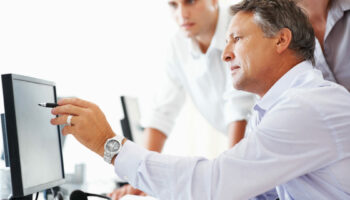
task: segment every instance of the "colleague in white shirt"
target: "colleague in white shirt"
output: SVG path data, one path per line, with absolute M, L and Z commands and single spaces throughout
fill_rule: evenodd
M 149 118 L 144 120 L 145 126 L 154 128 L 162 132 L 162 135 L 168 136 L 175 122 L 176 117 L 184 102 L 186 95 L 190 97 L 199 111 L 208 122 L 215 128 L 221 132 L 227 134 L 229 126 L 232 122 L 246 120 L 254 103 L 254 96 L 246 92 L 234 90 L 232 87 L 232 82 L 227 68 L 225 64 L 221 59 L 221 55 L 225 44 L 225 34 L 230 18 L 227 9 L 213 7 L 219 16 L 211 17 L 216 21 L 212 28 L 208 27 L 203 34 L 212 35 L 209 46 L 205 47 L 192 35 L 194 31 L 191 27 L 187 29 L 183 28 L 171 39 L 166 58 L 166 77 L 160 85 L 162 86 L 155 100 L 152 110 L 152 114 Z M 205 1 L 195 1 L 190 5 L 175 3 L 185 8 L 173 8 L 176 9 L 187 9 L 183 15 L 190 13 L 195 16 L 199 17 L 194 8 Z M 183 19 L 181 20 L 191 20 L 187 22 L 179 22 L 179 24 L 194 23 L 192 19 Z M 203 17 L 198 20 L 206 22 L 208 20 Z M 210 22 L 207 24 L 202 26 L 210 26 Z M 194 26 L 200 26 L 196 24 Z
M 242 91 L 238 91 L 232 88 L 232 82 L 227 68 L 220 57 L 222 53 L 225 43 L 224 37 L 230 18 L 227 7 L 219 7 L 217 0 L 166 0 L 169 5 L 172 16 L 180 28 L 176 34 L 171 40 L 168 46 L 167 55 L 165 59 L 165 65 L 166 77 L 158 84 L 161 86 L 159 91 L 155 98 L 149 117 L 142 120 L 145 128 L 145 147 L 150 150 L 160 152 L 174 125 L 179 112 L 184 104 L 186 96 L 190 97 L 192 101 L 200 113 L 209 123 L 215 129 L 228 136 L 230 148 L 244 137 L 246 123 L 250 114 L 255 101 L 255 95 Z M 115 191 L 110 195 L 114 199 L 118 199 L 125 194 L 142 194 L 142 192 L 133 188 L 129 185 L 127 185 Z
M 78 99 L 64 99 L 58 102 L 60 106 L 53 109 L 52 113 L 59 116 L 50 122 L 55 125 L 66 123 L 68 115 L 72 115 L 71 125 L 64 128 L 63 134 L 71 133 L 84 145 L 113 164 L 117 174 L 127 180 L 134 186 L 160 199 L 207 199 L 234 200 L 247 199 L 276 187 L 281 200 L 302 199 L 310 200 L 319 199 L 350 199 L 350 174 L 348 173 L 350 161 L 350 94 L 343 86 L 324 80 L 320 71 L 313 69 L 315 43 L 313 30 L 305 14 L 291 0 L 245 0 L 241 3 L 231 7 L 233 15 L 227 34 L 227 42 L 222 58 L 229 64 L 234 88 L 258 94 L 261 98 L 255 106 L 254 120 L 249 134 L 234 147 L 212 160 L 198 157 L 185 157 L 167 156 L 141 148 L 113 132 L 100 109 L 92 103 Z M 111 141 L 115 144 L 112 156 L 108 147 Z

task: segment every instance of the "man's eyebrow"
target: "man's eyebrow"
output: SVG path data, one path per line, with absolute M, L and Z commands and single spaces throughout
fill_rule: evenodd
M 230 38 L 234 38 L 234 34 L 235 35 L 232 31 L 232 33 L 226 35 L 226 40 L 228 40 Z

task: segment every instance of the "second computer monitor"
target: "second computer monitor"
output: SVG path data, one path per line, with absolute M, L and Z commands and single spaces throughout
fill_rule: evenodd
M 143 127 L 141 125 L 140 121 L 141 117 L 137 98 L 130 97 L 124 96 L 120 96 L 124 115 L 124 119 L 121 120 L 121 124 L 124 136 L 130 140 L 142 145 L 144 141 Z

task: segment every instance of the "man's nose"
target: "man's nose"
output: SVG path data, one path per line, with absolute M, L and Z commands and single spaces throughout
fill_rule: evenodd
M 178 8 L 178 16 L 182 18 L 182 19 L 186 19 L 189 18 L 190 13 L 188 7 L 187 9 L 186 5 L 182 5 L 182 3 Z
M 222 60 L 226 62 L 232 61 L 234 58 L 234 54 L 232 50 L 232 49 L 229 48 L 229 45 L 227 45 L 224 50 L 221 57 L 222 57 Z

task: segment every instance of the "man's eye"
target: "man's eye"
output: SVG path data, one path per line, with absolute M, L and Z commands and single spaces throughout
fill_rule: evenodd
M 185 3 L 191 5 L 189 4 L 194 4 L 196 0 L 185 0 Z
M 170 7 L 170 8 L 175 9 L 177 8 L 177 4 L 174 2 L 170 2 L 168 3 Z
M 242 37 L 237 36 L 235 38 L 234 36 L 234 41 L 235 43 L 239 41 L 241 38 Z

